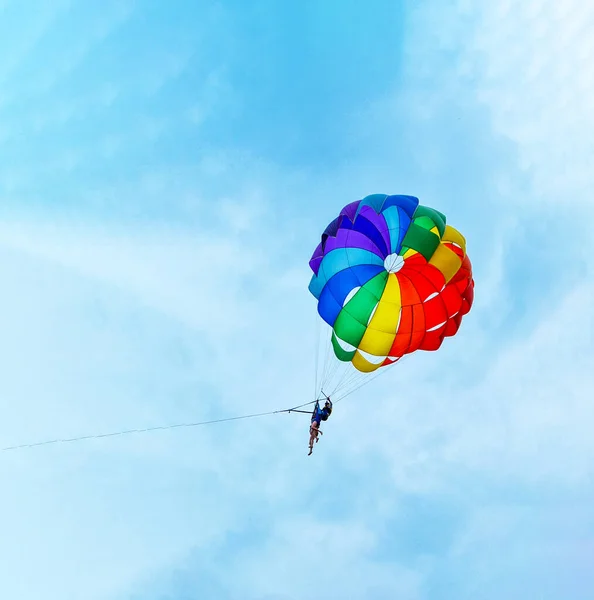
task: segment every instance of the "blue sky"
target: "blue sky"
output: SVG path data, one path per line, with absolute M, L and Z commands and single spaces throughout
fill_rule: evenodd
M 476 279 L 476 303 L 457 336 L 435 353 L 417 354 L 338 405 L 313 456 L 307 457 L 307 416 L 290 415 L 1 453 L 0 597 L 24 600 L 204 600 L 348 600 L 588 599 L 594 586 L 594 442 L 591 434 L 594 343 L 592 152 L 592 8 L 578 0 L 537 0 L 521 5 L 465 1 L 183 2 L 18 2 L 0 1 L 0 275 L 4 284 L 0 305 L 0 446 L 271 410 L 310 401 L 314 382 L 315 302 L 307 292 L 309 258 L 324 227 L 344 205 L 370 193 L 406 193 L 444 212 L 467 239 Z

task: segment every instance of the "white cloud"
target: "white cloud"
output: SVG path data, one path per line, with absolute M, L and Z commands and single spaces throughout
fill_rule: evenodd
M 594 207 L 590 191 L 594 150 L 594 118 L 591 107 L 594 90 L 594 42 L 591 34 L 594 27 L 594 4 L 579 0 L 534 0 L 518 4 L 507 2 L 475 4 L 476 27 L 471 31 L 464 61 L 473 65 L 473 73 L 476 78 L 478 99 L 487 104 L 491 112 L 495 129 L 516 143 L 523 168 L 530 174 L 534 187 L 533 204 L 539 205 L 544 199 L 559 204 L 560 211 L 579 205 Z
M 245 597 L 251 599 L 273 597 L 282 590 L 288 600 L 338 598 L 388 600 L 394 598 L 413 600 L 421 598 L 421 574 L 393 562 L 382 563 L 372 557 L 375 548 L 377 534 L 364 526 L 358 520 L 352 521 L 325 522 L 310 516 L 276 523 L 263 548 L 256 555 L 246 552 L 238 564 L 241 573 L 245 575 L 233 586 L 238 599 L 242 590 L 249 590 Z
M 472 387 L 453 404 L 457 416 L 451 424 L 450 441 L 443 450 L 443 459 L 483 473 L 490 472 L 494 478 L 527 484 L 586 485 L 592 476 L 592 460 L 594 449 L 589 424 L 594 417 L 594 407 L 589 400 L 589 391 L 594 383 L 594 377 L 589 366 L 594 363 L 594 310 L 591 299 L 594 295 L 594 287 L 589 283 L 572 290 L 547 312 L 543 320 L 531 335 L 512 344 L 490 362 L 484 381 L 478 386 Z M 439 413 L 446 420 L 445 410 Z
M 154 228 L 144 231 L 116 230 L 70 222 L 50 225 L 13 222 L 4 222 L 0 230 L 0 243 L 5 246 L 66 267 L 135 295 L 139 302 L 157 309 L 193 327 L 209 327 L 222 334 L 239 327 L 245 316 L 239 311 L 243 308 L 234 304 L 242 279 L 256 273 L 262 260 L 261 253 L 255 249 L 242 247 L 241 242 L 231 236 L 223 237 L 214 232 Z

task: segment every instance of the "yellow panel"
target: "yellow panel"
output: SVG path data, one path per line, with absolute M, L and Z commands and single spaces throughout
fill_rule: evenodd
M 395 337 L 400 316 L 401 304 L 401 295 L 399 282 L 397 276 L 392 274 L 388 278 L 386 285 L 375 312 L 358 347 L 361 350 L 375 356 L 386 356 L 391 348 Z
M 355 352 L 352 362 L 353 366 L 358 370 L 362 372 L 370 373 L 376 370 L 382 366 L 382 363 L 376 364 L 370 362 L 362 356 L 361 352 Z
M 437 268 L 441 271 L 445 278 L 447 284 L 458 271 L 461 265 L 461 260 L 456 253 L 449 248 L 442 244 L 440 244 L 433 255 L 429 263 Z
M 396 328 L 398 324 L 401 305 L 401 293 L 399 281 L 395 274 L 390 274 L 388 278 L 383 292 L 376 309 L 369 323 L 368 328 L 387 333 L 396 333 Z
M 358 347 L 361 350 L 375 356 L 386 356 L 391 348 L 395 338 L 396 333 L 387 333 L 368 328 L 365 333 Z
M 408 250 L 407 250 L 403 256 L 404 259 L 408 258 L 415 255 L 416 254 L 418 254 L 419 253 L 415 250 L 411 248 Z
M 463 235 L 457 230 L 449 225 L 447 225 L 442 240 L 444 242 L 452 242 L 456 244 L 461 247 L 466 255 L 466 241 Z

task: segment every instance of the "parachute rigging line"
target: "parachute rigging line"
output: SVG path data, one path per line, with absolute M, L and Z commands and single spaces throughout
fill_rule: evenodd
M 219 419 L 195 422 L 181 423 L 169 425 L 130 429 L 100 434 L 93 434 L 68 438 L 59 438 L 32 443 L 9 446 L 0 449 L 2 452 L 63 443 L 70 443 L 88 440 L 128 435 L 138 433 L 144 433 L 156 431 L 162 431 L 183 428 L 189 428 L 219 423 L 256 418 L 282 413 L 301 412 L 309 414 L 311 412 L 298 410 L 303 407 L 308 405 L 315 404 L 316 400 L 292 408 L 223 418 Z
M 91 434 L 68 438 L 59 438 L 38 442 L 15 445 L 0 448 L 0 452 L 4 452 L 37 447 L 67 443 L 71 443 L 90 440 L 144 433 L 202 426 L 213 424 L 256 418 L 284 413 L 300 413 L 311 414 L 311 411 L 303 411 L 298 409 L 311 405 L 328 398 L 322 387 L 320 392 L 324 397 L 291 408 L 237 416 L 218 419 L 195 422 L 180 423 L 168 425 L 122 430 L 100 434 Z M 336 404 L 357 391 L 367 383 L 375 379 L 381 374 L 390 369 L 382 369 L 379 373 L 375 373 L 367 382 L 361 382 L 355 387 L 334 400 L 333 403 Z M 406 355 L 402 360 L 408 359 Z

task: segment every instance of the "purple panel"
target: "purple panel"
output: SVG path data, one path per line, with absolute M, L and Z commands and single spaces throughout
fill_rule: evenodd
M 366 236 L 359 232 L 348 229 L 339 229 L 336 237 L 329 237 L 326 241 L 324 250 L 324 254 L 327 254 L 331 251 L 337 248 L 359 248 L 370 251 L 382 258 L 384 258 L 382 251 Z
M 360 214 L 370 221 L 374 226 L 380 233 L 385 243 L 387 248 L 391 248 L 390 240 L 390 236 L 387 223 L 382 215 L 377 213 L 372 207 L 366 206 L 361 209 Z
M 344 207 L 340 213 L 341 216 L 347 216 L 352 223 L 355 218 L 358 208 L 361 202 L 360 200 L 353 202 Z
M 380 250 L 384 259 L 390 252 L 389 248 L 386 245 L 383 236 L 371 222 L 363 215 L 358 215 L 355 222 L 351 228 L 355 231 L 357 231 L 368 237 Z
M 315 249 L 309 262 L 310 267 L 316 276 L 318 273 L 320 264 L 323 257 L 322 242 Z

